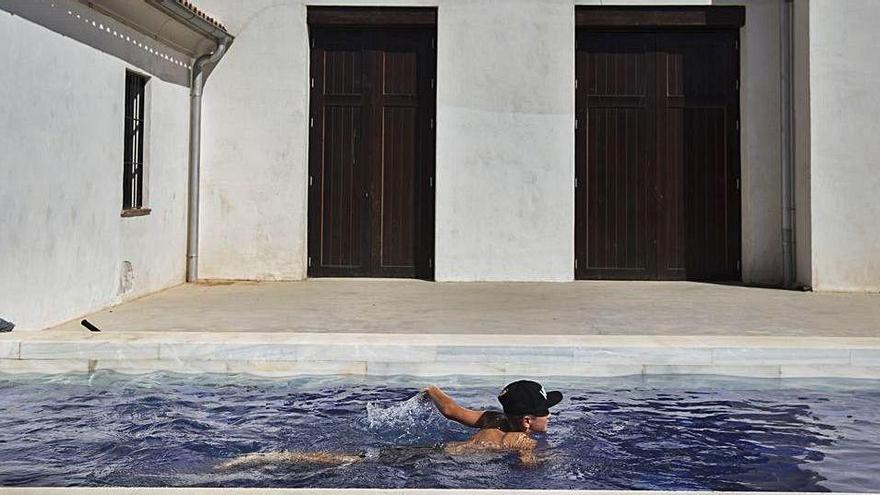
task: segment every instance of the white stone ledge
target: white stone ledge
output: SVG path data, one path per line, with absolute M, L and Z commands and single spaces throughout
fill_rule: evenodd
M 234 332 L 183 332 L 170 328 L 163 331 L 102 332 L 98 333 L 51 330 L 0 334 L 0 345 L 11 342 L 26 343 L 30 342 L 45 343 L 56 342 L 79 343 L 112 342 L 131 342 L 175 345 L 187 343 L 196 344 L 290 344 L 294 345 L 317 344 L 351 344 L 425 346 L 482 346 L 575 347 L 695 348 L 707 348 L 850 349 L 869 349 L 880 350 L 880 337 L 810 337 L 726 336 L 709 335 L 703 336 L 603 335 L 496 335 L 360 333 Z
M 764 365 L 756 366 L 752 365 L 746 366 L 724 365 L 646 365 L 643 370 L 643 374 L 648 375 L 719 375 L 749 378 L 780 378 L 781 374 L 781 366 Z
M 19 353 L 19 359 L 26 359 L 48 360 L 57 359 L 74 359 L 78 358 L 91 359 L 141 360 L 150 359 L 159 359 L 159 345 L 150 343 L 98 341 L 88 342 L 42 342 L 22 341 Z
M 753 365 L 782 364 L 840 365 L 852 365 L 852 350 L 829 348 L 824 349 L 806 348 L 721 348 L 712 350 L 712 364 Z
M 65 332 L 64 336 L 40 332 L 44 339 L 28 334 L 0 336 L 0 372 L 58 373 L 104 369 L 135 373 L 165 370 L 186 373 L 247 373 L 270 376 L 314 374 L 439 376 L 455 374 L 514 376 L 620 376 L 640 374 L 712 374 L 757 377 L 832 377 L 877 378 L 880 367 L 880 338 L 848 338 L 778 339 L 773 337 L 723 338 L 603 336 L 550 336 L 534 346 L 535 337 L 509 336 L 431 336 L 375 334 L 343 334 L 147 333 L 97 334 Z
M 853 366 L 880 366 L 880 349 L 857 349 L 852 351 L 851 357 Z
M 298 357 L 298 346 L 294 344 L 280 343 L 265 344 L 255 343 L 188 343 L 172 342 L 158 344 L 158 355 L 160 360 L 173 360 L 188 361 L 193 360 L 216 361 L 239 360 L 285 360 L 296 361 Z
M 8 373 L 12 374 L 25 373 L 57 374 L 72 373 L 89 373 L 90 361 L 82 359 L 76 360 L 67 359 L 49 360 L 38 360 L 0 359 L 0 373 Z
M 781 378 L 847 378 L 870 379 L 880 379 L 880 366 L 871 367 L 861 366 L 837 366 L 819 365 L 815 366 L 793 365 L 783 365 L 780 370 L 781 374 Z
M 583 363 L 618 364 L 669 365 L 677 364 L 698 365 L 708 365 L 713 363 L 713 350 L 708 348 L 688 347 L 619 347 L 601 348 L 579 347 L 574 350 L 575 361 Z
M 457 345 L 453 344 L 436 347 L 436 360 L 443 362 L 467 362 L 471 361 L 484 362 L 545 362 L 549 361 L 560 362 L 571 362 L 575 360 L 575 348 L 570 346 L 563 347 L 508 345 L 504 344 L 488 345 Z
M 16 341 L 0 341 L 0 359 L 18 359 L 20 356 L 20 342 Z
M 312 375 L 341 375 L 355 377 L 407 375 L 417 377 L 439 377 L 457 375 L 506 377 L 510 378 L 563 376 L 596 378 L 600 377 L 676 375 L 716 375 L 758 378 L 833 378 L 880 379 L 880 367 L 788 364 L 782 365 L 687 365 L 555 363 L 453 362 L 322 361 L 279 361 L 257 360 L 235 361 L 207 360 L 168 360 L 60 359 L 56 360 L 0 359 L 0 373 L 35 373 L 42 374 L 85 373 L 100 370 L 109 370 L 121 373 L 140 374 L 161 371 L 190 374 L 205 373 L 219 373 L 248 374 L 265 377 L 288 377 Z

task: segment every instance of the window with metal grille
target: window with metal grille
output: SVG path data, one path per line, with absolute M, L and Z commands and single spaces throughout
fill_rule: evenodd
M 125 89 L 125 112 L 123 190 L 123 210 L 143 209 L 144 142 L 145 126 L 145 89 L 148 78 L 139 74 L 127 71 Z

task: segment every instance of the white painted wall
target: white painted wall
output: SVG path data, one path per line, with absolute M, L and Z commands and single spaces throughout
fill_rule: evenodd
M 246 2 L 235 0 L 200 1 L 199 6 L 221 20 L 237 39 L 207 81 L 203 98 L 203 125 L 200 222 L 199 277 L 205 279 L 299 279 L 305 277 L 307 234 L 307 146 L 309 49 L 304 6 L 298 1 L 255 0 Z
M 436 279 L 441 280 L 569 280 L 573 279 L 574 169 L 574 6 L 601 3 L 587 0 L 437 0 L 433 2 L 318 0 L 309 5 L 439 5 L 438 42 Z M 254 0 L 244 3 L 233 0 L 201 0 L 200 6 L 220 18 L 237 37 L 232 49 L 211 77 L 206 88 L 200 264 L 200 276 L 210 278 L 300 279 L 306 275 L 307 193 L 308 36 L 304 1 Z M 743 277 L 749 283 L 778 284 L 782 281 L 780 129 L 779 0 L 705 1 L 618 1 L 603 4 L 694 4 L 747 5 L 747 24 L 742 33 L 742 63 Z
M 876 0 L 811 0 L 809 16 L 810 30 L 810 56 L 812 243 L 812 286 L 819 290 L 880 291 L 880 146 L 878 116 L 880 112 L 880 52 L 877 48 L 877 26 L 880 21 L 880 6 Z
M 438 106 L 437 121 L 436 278 L 440 280 L 573 280 L 574 235 L 574 7 L 569 0 L 509 0 L 504 2 L 486 1 L 448 1 L 441 6 L 438 18 Z
M 27 20 L 0 10 L 0 66 L 13 69 L 0 71 L 0 249 L 0 316 L 17 323 L 16 331 L 44 328 L 124 300 L 181 283 L 185 277 L 185 225 L 188 107 L 188 89 L 153 78 L 148 87 L 150 104 L 148 140 L 149 216 L 122 219 L 123 108 L 126 62 Z M 133 279 L 129 291 L 121 291 L 120 276 L 125 261 L 131 263 Z
M 712 2 L 721 5 L 746 4 L 746 24 L 741 33 L 741 113 L 742 221 L 742 273 L 744 282 L 760 284 L 778 285 L 783 283 L 782 230 L 782 139 L 780 15 L 780 0 L 754 0 L 747 2 Z

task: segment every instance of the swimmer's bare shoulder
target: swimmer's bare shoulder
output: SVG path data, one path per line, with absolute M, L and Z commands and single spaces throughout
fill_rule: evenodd
M 449 453 L 459 453 L 472 452 L 482 450 L 500 450 L 509 451 L 534 450 L 537 445 L 537 441 L 531 438 L 527 434 L 520 432 L 507 432 L 497 429 L 484 429 L 474 435 L 466 441 L 445 443 L 444 450 Z
M 516 453 L 523 464 L 531 467 L 538 463 L 534 452 L 538 442 L 531 438 L 527 434 L 519 432 L 505 432 L 499 429 L 490 428 L 481 430 L 466 441 L 446 443 L 442 450 L 449 455 L 462 455 L 475 454 L 483 452 L 507 452 Z

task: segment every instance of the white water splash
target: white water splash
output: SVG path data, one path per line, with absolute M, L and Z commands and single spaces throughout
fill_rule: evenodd
M 417 438 L 424 435 L 429 424 L 435 422 L 437 414 L 435 408 L 428 397 L 421 392 L 407 400 L 389 405 L 383 405 L 373 402 L 368 402 L 366 408 L 367 412 L 366 425 L 369 430 L 381 433 L 383 437 L 406 438 Z

